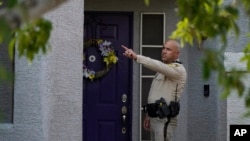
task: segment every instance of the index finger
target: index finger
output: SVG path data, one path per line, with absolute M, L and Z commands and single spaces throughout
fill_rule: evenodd
M 126 47 L 127 46 L 121 45 L 121 47 L 122 47 L 126 50 L 130 49 Z

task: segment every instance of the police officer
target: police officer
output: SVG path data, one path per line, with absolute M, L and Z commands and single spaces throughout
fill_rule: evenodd
M 162 61 L 155 60 L 145 56 L 136 54 L 132 49 L 130 49 L 123 45 L 122 46 L 125 50 L 123 54 L 125 56 L 136 61 L 138 63 L 142 64 L 143 66 L 156 72 L 156 74 L 152 82 L 148 98 L 148 103 L 154 103 L 161 98 L 165 98 L 167 105 L 172 101 L 179 101 L 183 91 L 186 80 L 186 71 L 184 67 L 179 60 L 180 48 L 180 44 L 176 40 L 170 39 L 164 43 L 161 53 L 161 57 Z M 168 118 L 150 117 L 149 118 L 148 114 L 144 120 L 144 125 L 143 125 L 145 129 L 151 132 L 151 141 L 164 141 L 164 128 L 165 123 L 169 120 Z M 177 117 L 172 117 L 167 127 L 166 140 L 168 141 L 172 141 L 172 137 L 175 129 L 177 125 Z

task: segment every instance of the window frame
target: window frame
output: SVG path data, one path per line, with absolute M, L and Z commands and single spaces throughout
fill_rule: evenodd
M 140 44 L 139 46 L 140 54 L 144 55 L 143 54 L 143 50 L 144 48 L 148 48 L 157 49 L 162 48 L 163 43 L 165 39 L 166 31 L 166 14 L 163 12 L 141 12 L 140 17 Z M 162 44 L 156 45 L 143 44 L 143 15 L 162 15 L 163 17 L 163 24 L 162 30 L 163 28 L 162 42 L 163 40 Z M 142 70 L 142 65 L 140 65 L 139 72 L 140 70 L 139 75 L 140 75 L 139 78 L 140 78 L 139 83 L 140 103 L 140 107 L 142 107 L 143 101 L 142 103 L 143 96 L 142 91 L 143 87 L 142 85 L 143 79 L 153 79 L 154 77 L 154 75 L 143 75 Z M 143 112 L 144 111 L 140 110 L 140 140 L 142 140 L 142 136 L 143 126 L 142 127 L 143 119 Z

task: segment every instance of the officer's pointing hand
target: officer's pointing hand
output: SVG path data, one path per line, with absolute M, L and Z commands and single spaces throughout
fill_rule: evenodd
M 131 49 L 130 49 L 127 47 L 123 45 L 121 45 L 122 49 L 123 47 L 125 51 L 124 51 L 123 55 L 127 57 L 128 58 L 136 60 L 137 58 L 137 54 Z

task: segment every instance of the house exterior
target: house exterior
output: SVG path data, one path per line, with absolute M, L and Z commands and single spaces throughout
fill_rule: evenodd
M 175 28 L 178 18 L 176 14 L 175 0 L 150 0 L 150 6 L 146 6 L 143 0 L 73 0 L 65 3 L 44 16 L 53 22 L 53 30 L 50 42 L 52 49 L 47 55 L 38 55 L 33 63 L 29 64 L 26 59 L 16 56 L 14 65 L 15 79 L 13 86 L 13 95 L 11 107 L 12 111 L 9 115 L 9 120 L 0 123 L 0 141 L 112 141 L 150 141 L 149 133 L 142 128 L 142 122 L 145 115 L 140 107 L 146 102 L 147 94 L 154 73 L 123 57 L 120 45 L 124 44 L 138 53 L 158 59 L 162 44 Z M 229 129 L 231 124 L 248 124 L 250 119 L 242 119 L 241 115 L 245 110 L 243 101 L 233 92 L 229 98 L 224 100 L 220 98 L 221 88 L 216 84 L 216 73 L 207 81 L 202 80 L 202 67 L 200 60 L 203 55 L 202 51 L 195 45 L 191 47 L 187 45 L 182 49 L 180 59 L 186 68 L 188 77 L 184 92 L 181 101 L 181 110 L 178 119 L 179 123 L 175 135 L 175 141 L 229 141 Z M 83 59 L 86 66 L 94 68 L 96 71 L 104 68 L 105 66 L 95 44 L 85 45 L 87 41 L 98 39 L 111 41 L 118 59 L 118 63 L 113 65 L 100 79 L 89 80 L 83 76 Z M 225 53 L 225 66 L 229 68 L 235 66 L 245 71 L 246 67 L 239 61 L 242 51 L 242 47 L 248 39 L 242 35 L 237 43 L 234 36 L 229 35 L 228 47 Z M 220 48 L 220 39 L 209 39 L 203 42 L 203 47 Z M 242 13 L 239 23 L 242 29 L 248 29 L 245 17 Z M 246 77 L 246 86 L 249 86 L 250 78 Z M 0 100 L 0 106 L 5 102 Z M 209 93 L 205 92 L 208 87 Z M 8 96 L 0 98 L 5 99 Z

